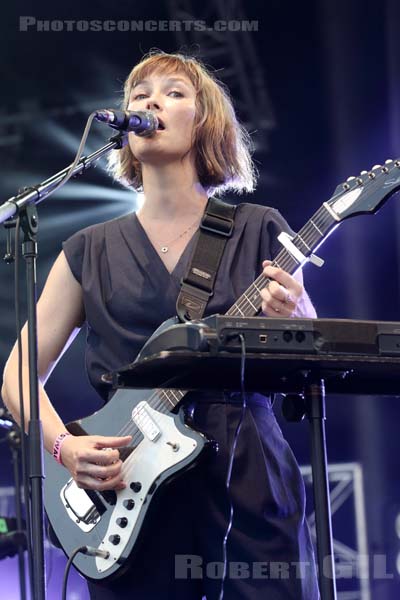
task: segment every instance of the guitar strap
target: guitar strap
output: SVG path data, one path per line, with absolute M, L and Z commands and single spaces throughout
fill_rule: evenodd
M 211 197 L 208 201 L 199 229 L 199 236 L 186 274 L 181 281 L 181 288 L 176 305 L 177 314 L 181 322 L 196 319 L 201 319 L 209 300 L 212 296 L 216 277 L 227 241 L 231 237 L 233 232 L 236 207 Z

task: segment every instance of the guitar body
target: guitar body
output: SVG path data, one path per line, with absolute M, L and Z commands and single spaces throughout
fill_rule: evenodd
M 116 577 L 125 571 L 134 555 L 148 510 L 159 502 L 163 487 L 177 476 L 195 465 L 206 448 L 215 448 L 214 444 L 201 433 L 189 427 L 185 421 L 183 409 L 179 409 L 177 414 L 153 408 L 159 390 L 118 390 L 105 407 L 87 418 L 71 423 L 67 426 L 70 432 L 76 435 L 105 435 L 110 436 L 134 433 L 132 445 L 125 450 L 121 449 L 124 477 L 128 487 L 121 491 L 93 492 L 78 488 L 67 469 L 58 463 L 46 452 L 45 469 L 46 474 L 44 495 L 47 516 L 64 552 L 69 557 L 75 548 L 85 544 L 111 553 L 108 559 L 79 554 L 74 558 L 74 565 L 85 577 L 96 580 Z M 139 419 L 141 430 L 134 425 Z M 150 396 L 152 403 L 147 401 Z

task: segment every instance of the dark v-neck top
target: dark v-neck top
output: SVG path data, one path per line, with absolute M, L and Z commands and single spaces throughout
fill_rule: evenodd
M 180 288 L 180 282 L 185 273 L 198 235 L 198 230 L 188 243 L 173 271 L 169 273 L 134 212 L 115 219 L 88 227 L 76 233 L 63 243 L 63 249 L 73 275 L 82 286 L 87 328 L 86 367 L 90 382 L 105 401 L 108 397 L 109 386 L 101 381 L 101 374 L 114 370 L 133 361 L 143 345 L 161 323 L 175 314 L 175 307 Z M 254 204 L 242 203 L 236 210 L 234 233 L 227 243 L 217 276 L 213 295 L 208 304 L 205 314 L 225 313 L 261 273 L 263 260 L 273 258 L 280 248 L 277 237 L 281 231 L 293 233 L 286 222 L 277 210 Z

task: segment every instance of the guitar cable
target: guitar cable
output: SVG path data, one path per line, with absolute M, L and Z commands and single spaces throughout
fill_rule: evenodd
M 232 527 L 234 511 L 230 490 L 230 484 L 236 448 L 243 421 L 247 407 L 247 401 L 245 387 L 245 370 L 246 348 L 244 334 L 238 334 L 241 344 L 240 382 L 241 386 L 242 408 L 240 416 L 235 432 L 229 458 L 228 468 L 225 485 L 228 496 L 230 508 L 230 513 L 228 525 L 223 540 L 222 548 L 223 554 L 223 571 L 221 581 L 221 586 L 218 600 L 223 600 L 224 594 L 224 585 L 227 573 L 227 542 Z
M 104 551 L 93 547 L 84 545 L 75 548 L 72 552 L 67 562 L 64 572 L 62 588 L 62 600 L 66 600 L 67 586 L 68 578 L 71 566 L 76 555 L 80 553 L 90 556 L 99 556 L 103 558 L 108 559 L 110 554 L 108 551 Z

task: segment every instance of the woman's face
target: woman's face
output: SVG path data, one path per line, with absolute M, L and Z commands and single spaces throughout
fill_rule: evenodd
M 129 133 L 129 145 L 133 154 L 139 162 L 156 165 L 161 165 L 180 160 L 185 156 L 189 154 L 193 144 L 193 130 L 196 108 L 196 92 L 194 86 L 186 76 L 180 73 L 164 74 L 155 72 L 136 84 L 131 91 L 128 110 L 151 110 L 158 117 L 161 128 L 148 137 L 142 137 Z

